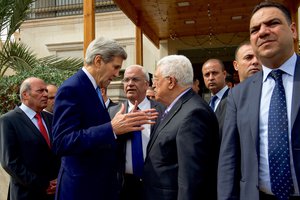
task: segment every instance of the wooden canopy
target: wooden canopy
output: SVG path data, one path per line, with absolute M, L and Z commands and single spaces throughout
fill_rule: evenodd
M 149 39 L 158 47 L 160 40 L 167 39 L 180 38 L 190 36 L 231 33 L 242 32 L 249 32 L 249 21 L 252 9 L 262 0 L 235 0 L 237 1 L 229 0 L 113 0 L 118 6 Z M 298 8 L 300 4 L 300 0 L 277 0 L 277 1 L 286 5 L 291 10 L 293 19 L 298 24 Z M 298 41 L 295 41 L 295 45 L 298 45 Z

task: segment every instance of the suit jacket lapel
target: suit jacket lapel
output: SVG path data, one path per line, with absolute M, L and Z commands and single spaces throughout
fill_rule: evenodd
M 152 137 L 150 137 L 150 140 L 148 144 L 147 151 L 147 156 L 150 151 L 154 143 L 162 129 L 165 127 L 174 116 L 181 108 L 183 103 L 184 103 L 193 96 L 193 92 L 194 91 L 190 90 L 180 98 L 178 100 L 171 109 L 164 119 L 165 120 L 160 121 L 158 125 L 157 126 L 156 130 L 154 132 Z
M 259 73 L 252 81 L 252 82 L 249 87 L 249 97 L 252 97 L 249 99 L 249 108 L 248 106 L 249 116 L 251 117 L 250 121 L 251 125 L 251 131 L 253 139 L 256 145 L 256 149 L 258 154 L 259 152 L 259 117 L 260 103 L 261 93 L 263 72 L 257 72 Z
M 18 107 L 16 107 L 15 110 L 18 115 L 22 121 L 23 121 L 27 122 L 25 123 L 28 127 L 29 128 L 31 129 L 33 134 L 34 134 L 38 137 L 42 139 L 46 142 L 44 139 L 44 138 L 37 127 L 34 124 L 22 110 Z
M 296 118 L 299 113 L 300 103 L 300 92 L 299 94 L 300 88 L 300 57 L 298 56 L 297 55 L 297 60 L 295 69 L 294 78 L 292 99 L 291 116 L 291 125 L 292 129 L 295 122 Z

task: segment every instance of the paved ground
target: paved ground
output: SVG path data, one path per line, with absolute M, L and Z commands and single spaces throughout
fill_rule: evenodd
M 4 171 L 2 167 L 0 167 L 0 200 L 6 200 L 7 198 L 7 193 L 8 187 L 9 177 L 5 171 Z

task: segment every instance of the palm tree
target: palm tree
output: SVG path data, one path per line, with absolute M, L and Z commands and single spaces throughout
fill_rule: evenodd
M 12 37 L 15 32 L 18 31 L 21 25 L 25 21 L 27 14 L 28 9 L 29 11 L 31 4 L 36 0 L 0 0 L 0 37 L 5 40 L 0 41 L 0 77 L 4 76 L 4 75 L 8 68 L 10 68 L 18 72 L 25 70 L 29 70 L 39 65 L 63 69 L 77 69 L 83 65 L 83 61 L 81 59 L 73 58 L 69 58 L 65 59 L 54 56 L 49 56 L 44 58 L 38 59 L 35 53 L 31 51 L 29 47 L 22 43 L 18 41 L 13 40 Z

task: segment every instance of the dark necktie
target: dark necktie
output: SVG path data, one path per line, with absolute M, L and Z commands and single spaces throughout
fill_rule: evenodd
M 166 109 L 162 115 L 160 119 L 160 121 L 163 121 L 167 114 L 168 114 L 168 110 Z
M 215 110 L 215 103 L 218 98 L 217 95 L 213 95 L 215 96 L 212 96 L 209 104 L 213 111 Z
M 39 129 L 42 135 L 46 141 L 50 149 L 51 146 L 50 143 L 50 140 L 45 127 L 43 124 L 42 120 L 41 115 L 40 113 L 36 113 L 35 117 L 37 120 Z
M 283 70 L 274 70 L 269 74 L 275 81 L 275 86 L 271 98 L 269 111 L 268 128 L 268 144 L 269 166 L 270 177 L 271 183 L 271 187 L 272 191 L 276 197 L 280 200 L 288 200 L 290 195 L 293 191 L 293 184 L 291 176 L 289 147 L 288 128 L 287 108 L 285 92 L 282 80 Z
M 106 108 L 104 101 L 102 96 L 101 91 L 99 87 L 98 88 L 97 86 L 96 91 L 98 95 L 98 97 L 100 101 L 104 108 Z
M 140 131 L 136 131 L 132 132 L 133 136 L 131 140 L 132 156 L 132 160 L 133 174 L 138 177 L 141 178 L 143 173 L 143 169 L 144 163 L 143 155 L 142 138 L 142 132 Z M 139 108 L 136 109 L 139 110 Z

